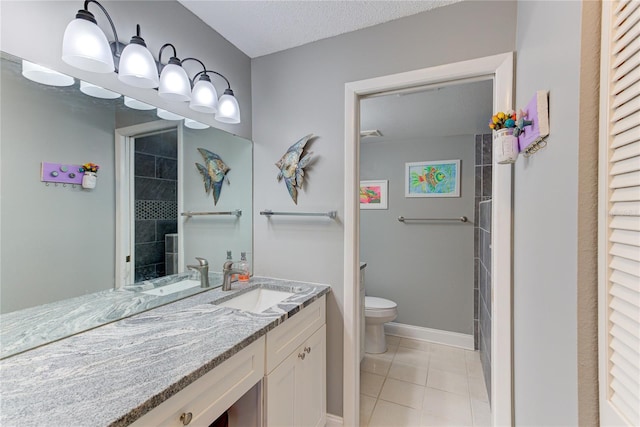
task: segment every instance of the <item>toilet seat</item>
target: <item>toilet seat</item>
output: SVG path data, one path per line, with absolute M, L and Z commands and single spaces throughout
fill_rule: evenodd
M 377 297 L 365 296 L 365 317 L 375 318 L 382 317 L 395 316 L 397 312 L 397 305 L 395 302 L 382 298 Z

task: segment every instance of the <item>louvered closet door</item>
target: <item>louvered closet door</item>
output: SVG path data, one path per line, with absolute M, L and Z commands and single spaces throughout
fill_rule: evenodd
M 599 299 L 600 412 L 602 425 L 640 426 L 640 1 L 603 1 L 601 88 L 600 171 L 599 286 Z

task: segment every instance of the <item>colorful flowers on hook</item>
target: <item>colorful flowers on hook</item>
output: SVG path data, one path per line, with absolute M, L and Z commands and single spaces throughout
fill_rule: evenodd
M 497 130 L 505 128 L 516 128 L 516 123 L 517 117 L 515 111 L 511 110 L 506 111 L 508 112 L 499 112 L 492 116 L 491 122 L 489 124 L 489 128 L 493 130 Z
M 98 164 L 93 163 L 89 162 L 90 163 L 83 164 L 82 167 L 83 171 L 81 172 L 90 172 L 97 173 L 99 169 L 100 168 Z

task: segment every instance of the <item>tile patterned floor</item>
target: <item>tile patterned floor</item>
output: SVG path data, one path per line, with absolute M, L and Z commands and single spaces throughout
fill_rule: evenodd
M 369 427 L 474 426 L 490 426 L 490 408 L 478 352 L 415 340 L 387 335 L 387 353 L 376 355 L 366 354 L 361 364 L 360 405 L 360 425 Z

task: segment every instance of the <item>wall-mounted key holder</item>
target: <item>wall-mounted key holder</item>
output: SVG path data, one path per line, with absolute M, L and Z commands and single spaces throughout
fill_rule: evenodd
M 522 129 L 518 136 L 519 148 L 526 158 L 546 145 L 546 139 L 550 132 L 549 121 L 549 113 L 548 100 L 549 92 L 545 90 L 539 90 L 533 98 L 521 112 L 527 122 L 520 128 Z
M 41 181 L 49 183 L 64 184 L 81 185 L 82 183 L 84 172 L 83 166 L 78 164 L 66 164 L 42 162 L 41 167 Z

